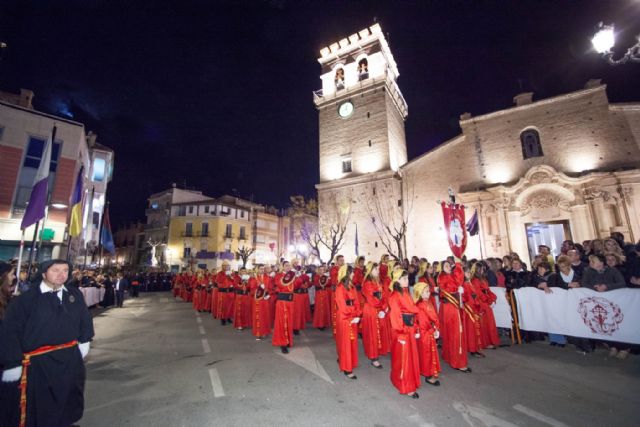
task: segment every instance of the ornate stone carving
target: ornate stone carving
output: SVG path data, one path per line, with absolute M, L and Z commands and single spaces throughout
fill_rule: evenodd
M 524 201 L 521 206 L 521 215 L 524 216 L 528 215 L 533 209 L 542 210 L 557 208 L 563 210 L 569 210 L 570 204 L 559 195 L 552 192 L 542 191 L 540 192 L 536 192 Z
M 631 197 L 633 194 L 633 188 L 631 187 L 619 187 L 618 190 L 620 197 L 626 201 L 629 201 Z
M 551 177 L 548 173 L 540 171 L 532 174 L 529 178 L 529 182 L 533 185 L 543 183 L 547 183 L 551 182 Z
M 587 201 L 593 201 L 599 199 L 601 199 L 606 202 L 611 199 L 611 195 L 609 192 L 605 191 L 598 187 L 588 187 L 583 190 L 584 199 Z

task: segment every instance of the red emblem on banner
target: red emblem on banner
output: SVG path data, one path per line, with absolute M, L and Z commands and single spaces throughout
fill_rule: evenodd
M 611 335 L 618 329 L 624 318 L 622 311 L 618 305 L 602 297 L 590 297 L 581 299 L 577 310 L 586 326 L 595 334 Z
M 463 205 L 441 202 L 445 229 L 449 245 L 454 256 L 461 259 L 465 251 L 467 242 L 467 234 L 465 226 L 465 218 L 464 207 Z

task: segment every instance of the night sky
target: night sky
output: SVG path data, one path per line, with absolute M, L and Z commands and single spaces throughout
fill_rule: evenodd
M 534 100 L 580 89 L 589 78 L 603 78 L 612 102 L 640 101 L 640 63 L 611 67 L 590 50 L 590 39 L 599 21 L 614 22 L 621 38 L 617 46 L 623 52 L 640 32 L 640 1 L 418 1 L 414 2 L 314 1 L 111 1 L 0 1 L 0 40 L 9 44 L 0 63 L 0 90 L 16 92 L 22 87 L 35 90 L 35 109 L 75 119 L 97 133 L 99 142 L 115 150 L 115 173 L 109 192 L 112 223 L 118 225 L 143 218 L 148 195 L 169 188 L 172 182 L 212 195 L 233 194 L 286 208 L 290 194 L 313 196 L 318 179 L 318 120 L 311 93 L 320 88 L 318 56 L 321 48 L 379 21 L 386 34 L 400 71 L 399 84 L 410 108 L 406 126 L 409 159 L 459 134 L 458 117 L 466 110 L 476 115 L 510 107 L 513 96 L 522 91 L 535 91 Z

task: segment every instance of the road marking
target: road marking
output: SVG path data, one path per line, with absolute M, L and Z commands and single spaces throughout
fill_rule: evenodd
M 541 422 L 549 425 L 555 427 L 568 427 L 568 425 L 534 410 L 519 404 L 513 405 L 513 409 L 522 413 Z
M 334 384 L 330 377 L 326 372 L 320 362 L 316 358 L 310 347 L 301 346 L 303 347 L 294 347 L 290 349 L 288 354 L 282 354 L 280 349 L 274 350 L 279 355 L 316 375 L 331 384 Z
M 206 332 L 205 331 L 203 327 L 204 326 L 199 326 L 199 331 L 201 335 L 205 335 Z
M 417 412 L 416 414 L 406 417 L 412 424 L 416 424 L 420 427 L 436 427 L 435 424 L 429 423 L 424 420 Z
M 210 353 L 211 351 L 208 341 L 206 338 L 201 339 L 204 353 Z
M 460 402 L 453 402 L 453 408 L 460 413 L 468 425 L 472 427 L 476 427 L 478 425 L 473 422 L 472 418 L 477 420 L 482 423 L 482 425 L 489 427 L 518 427 L 517 425 L 508 421 L 502 419 L 488 412 L 487 409 L 477 406 L 473 406 Z
M 197 318 L 196 320 L 199 325 L 200 323 L 201 325 L 202 321 L 201 317 L 197 317 Z
M 216 398 L 225 396 L 224 390 L 218 372 L 216 368 L 211 368 L 213 369 L 209 369 L 209 374 L 213 390 L 214 396 Z

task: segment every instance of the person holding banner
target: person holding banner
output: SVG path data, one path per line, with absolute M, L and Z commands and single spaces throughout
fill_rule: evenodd
M 467 340 L 467 350 L 473 357 L 482 358 L 486 356 L 480 351 L 484 345 L 482 341 L 481 324 L 481 319 L 483 314 L 481 310 L 480 294 L 475 289 L 471 282 L 472 272 L 468 267 L 463 267 L 464 278 L 462 298 L 463 304 L 463 316 L 464 322 L 463 327 Z
M 442 262 L 442 270 L 437 279 L 440 295 L 440 310 L 439 314 L 440 318 L 442 343 L 442 358 L 453 368 L 469 374 L 472 370 L 467 366 L 468 362 L 467 357 L 467 341 L 463 324 L 462 302 L 464 275 L 461 263 L 456 263 L 454 267 L 449 261 Z

